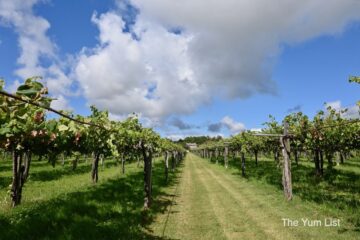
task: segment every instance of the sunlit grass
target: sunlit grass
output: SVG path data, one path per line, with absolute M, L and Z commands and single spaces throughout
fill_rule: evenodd
M 10 209 L 8 186 L 11 181 L 11 160 L 0 160 L 0 239 L 272 239 L 358 239 L 360 233 L 359 194 L 360 190 L 359 159 L 347 160 L 344 165 L 336 166 L 331 170 L 326 168 L 323 178 L 315 178 L 313 164 L 302 158 L 298 166 L 292 165 L 294 200 L 287 203 L 283 197 L 281 182 L 281 170 L 272 159 L 261 157 L 257 167 L 251 158 L 246 158 L 246 179 L 241 176 L 240 159 L 231 159 L 229 168 L 225 169 L 221 160 L 218 164 L 189 154 L 183 166 L 170 175 L 170 181 L 167 185 L 164 181 L 163 159 L 154 160 L 153 183 L 154 204 L 149 212 L 143 212 L 143 169 L 135 163 L 127 163 L 125 175 L 121 174 L 121 168 L 112 159 L 105 159 L 105 166 L 99 166 L 99 184 L 93 184 L 90 179 L 91 159 L 81 161 L 75 171 L 72 170 L 71 159 L 67 159 L 65 166 L 57 164 L 55 168 L 45 161 L 34 160 L 30 170 L 31 174 L 24 187 L 22 204 L 14 209 Z M 313 219 L 329 217 L 341 219 L 341 228 L 283 228 L 281 217 L 297 218 L 308 217 Z
M 90 175 L 90 163 L 81 162 L 76 170 L 72 170 L 69 162 L 64 166 L 59 165 L 54 168 L 46 162 L 33 162 L 30 179 L 25 185 L 23 193 L 23 200 L 21 205 L 13 209 L 9 208 L 9 199 L 6 186 L 0 190 L 0 194 L 2 201 L 0 207 L 0 239 L 135 239 L 152 238 L 145 227 L 151 223 L 154 216 L 159 212 L 163 212 L 169 202 L 159 199 L 167 187 L 171 187 L 175 183 L 177 172 L 170 173 L 170 183 L 164 184 L 163 163 L 159 160 L 155 162 L 153 176 L 153 187 L 154 205 L 150 212 L 143 212 L 143 169 L 138 167 L 136 163 L 127 164 L 125 175 L 121 174 L 120 165 L 116 166 L 114 161 L 106 160 L 103 169 L 100 165 L 99 181 L 96 185 L 91 182 Z M 6 167 L 11 165 L 11 161 L 1 161 L 2 169 L 1 173 L 2 181 L 8 182 L 12 171 Z

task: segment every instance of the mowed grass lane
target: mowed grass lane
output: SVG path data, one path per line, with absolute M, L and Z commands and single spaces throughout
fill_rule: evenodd
M 120 166 L 115 166 L 115 161 L 107 160 L 99 173 L 100 182 L 95 185 L 90 182 L 90 162 L 81 162 L 75 171 L 71 170 L 70 158 L 65 165 L 53 168 L 45 161 L 33 161 L 30 177 L 24 188 L 22 205 L 14 209 L 9 208 L 8 186 L 11 181 L 11 161 L 1 161 L 0 168 L 0 239 L 359 239 L 360 233 L 354 227 L 353 222 L 344 220 L 350 215 L 352 220 L 357 213 L 350 213 L 351 209 L 356 210 L 355 206 L 346 210 L 328 206 L 342 206 L 339 199 L 327 200 L 322 204 L 312 201 L 313 197 L 304 199 L 306 192 L 311 193 L 311 191 L 300 192 L 306 179 L 299 178 L 299 174 L 307 172 L 300 166 L 293 171 L 297 190 L 293 201 L 289 202 L 284 201 L 281 189 L 281 177 L 273 162 L 260 162 L 255 173 L 255 168 L 249 160 L 247 171 L 249 178 L 240 177 L 238 166 L 232 166 L 227 170 L 220 164 L 214 164 L 189 153 L 186 159 L 175 172 L 170 172 L 170 182 L 166 184 L 164 180 L 164 166 L 163 159 L 154 160 L 153 183 L 154 204 L 151 211 L 145 213 L 142 209 L 143 201 L 143 169 L 136 166 L 136 163 L 127 164 L 125 175 L 121 174 Z M 289 218 L 301 222 L 301 218 L 323 221 L 327 216 L 341 219 L 341 227 L 284 227 L 282 218 Z M 333 180 L 334 187 L 327 190 L 329 194 L 338 189 L 335 193 L 349 197 L 350 191 L 354 192 L 355 182 L 348 182 L 348 188 L 341 179 L 349 173 L 336 172 L 340 180 Z M 257 178 L 262 171 L 266 181 Z M 351 179 L 357 179 L 357 176 L 350 175 Z M 314 185 L 315 189 L 321 185 Z M 340 191 L 339 186 L 344 192 Z
M 157 216 L 156 225 L 152 225 L 156 235 L 173 239 L 359 239 L 360 233 L 356 231 L 350 230 L 351 226 L 347 226 L 342 219 L 342 215 L 333 215 L 325 210 L 321 206 L 311 202 L 304 201 L 298 197 L 289 203 L 284 200 L 282 191 L 275 187 L 258 181 L 250 181 L 239 176 L 235 169 L 226 169 L 222 166 L 213 164 L 192 154 L 188 154 L 182 175 L 180 185 L 174 189 L 174 204 L 168 209 L 169 213 Z M 339 217 L 342 225 L 338 227 L 324 227 L 324 218 Z M 306 217 L 310 220 L 322 220 L 322 226 L 312 227 L 303 225 L 301 219 Z M 299 227 L 292 227 L 284 226 L 283 217 L 299 221 Z

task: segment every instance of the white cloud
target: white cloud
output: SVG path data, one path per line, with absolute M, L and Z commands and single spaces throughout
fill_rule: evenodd
M 17 61 L 20 66 L 20 68 L 16 70 L 16 74 L 24 79 L 30 76 L 37 75 L 44 75 L 44 68 L 39 65 L 40 56 L 50 57 L 54 57 L 54 52 L 55 46 L 46 35 L 47 30 L 51 27 L 49 23 L 46 19 L 34 15 L 32 9 L 35 4 L 39 2 L 39 0 L 30 0 L 26 1 L 18 0 L 14 0 L 10 1 L 6 0 L 0 0 L 0 23 L 14 27 L 15 32 L 19 35 L 18 42 L 20 49 L 20 55 Z
M 49 88 L 51 93 L 54 97 L 60 99 L 53 103 L 58 107 L 63 106 L 69 108 L 65 102 L 64 95 L 71 95 L 70 88 L 72 81 L 65 73 L 63 68 L 66 63 L 61 63 L 56 54 L 57 47 L 46 34 L 50 27 L 50 23 L 44 18 L 40 16 L 36 16 L 32 8 L 37 4 L 44 2 L 43 0 L 10 0 L 0 0 L 0 25 L 10 27 L 14 30 L 18 36 L 18 45 L 20 49 L 20 55 L 17 60 L 18 66 L 14 73 L 22 79 L 25 79 L 34 76 L 39 76 L 43 77 L 43 80 Z M 50 62 L 49 66 L 43 66 L 41 59 L 46 59 Z M 13 84 L 11 90 L 19 85 L 19 81 L 17 79 Z
M 191 37 L 173 34 L 162 27 L 148 23 L 138 22 L 135 31 L 141 39 L 140 41 L 135 40 L 130 33 L 123 33 L 124 22 L 118 14 L 111 12 L 99 16 L 93 15 L 92 20 L 98 27 L 100 31 L 100 45 L 93 49 L 84 49 L 80 55 L 78 63 L 75 69 L 75 74 L 89 102 L 103 108 L 109 109 L 112 113 L 121 115 L 131 112 L 141 113 L 145 117 L 157 120 L 175 113 L 184 114 L 193 112 L 199 104 L 209 99 L 207 92 L 201 89 L 193 78 L 187 54 L 187 44 Z
M 245 130 L 245 125 L 243 123 L 239 122 L 237 122 L 230 117 L 229 116 L 225 116 L 221 121 L 221 122 L 232 134 L 236 134 L 240 132 Z
M 333 109 L 337 111 L 340 111 L 341 109 L 341 102 L 340 100 L 336 100 L 338 101 L 329 102 L 325 104 L 326 109 L 327 107 L 331 107 Z
M 141 113 L 146 117 L 159 120 L 172 114 L 190 114 L 200 106 L 211 102 L 212 97 L 245 98 L 257 93 L 276 94 L 276 86 L 272 80 L 272 68 L 283 44 L 295 44 L 325 34 L 339 34 L 350 21 L 359 19 L 360 2 L 356 0 L 336 1 L 309 0 L 299 1 L 279 0 L 275 2 L 262 0 L 247 1 L 235 0 L 213 1 L 193 0 L 176 1 L 162 0 L 147 1 L 142 0 L 128 0 L 140 10 L 135 22 L 128 33 L 123 31 L 125 25 L 119 12 L 111 11 L 99 16 L 93 15 L 92 20 L 100 30 L 99 45 L 92 49 L 85 49 L 79 56 L 75 74 L 87 99 L 91 103 L 110 110 L 114 114 L 124 114 L 135 111 Z M 173 33 L 168 29 L 182 29 L 180 34 Z M 124 0 L 118 0 L 120 8 L 124 10 Z
M 60 66 L 56 64 L 53 64 L 47 68 L 46 71 L 45 79 L 46 85 L 49 89 L 51 94 L 54 94 L 55 96 L 62 95 L 70 96 L 73 95 L 78 95 L 70 89 L 73 82 L 73 80 L 67 75 L 66 75 L 61 66 Z
M 347 109 L 344 113 L 340 113 L 343 118 L 350 119 L 359 119 L 360 117 L 360 110 L 359 106 L 355 105 L 347 107 L 343 107 L 341 102 L 340 100 L 336 100 L 338 101 L 329 102 L 325 104 L 325 108 L 326 108 L 330 107 L 338 112 L 343 111 L 346 109 Z
M 51 102 L 51 107 L 55 109 L 56 110 L 60 110 L 73 111 L 73 108 L 69 105 L 69 101 L 63 95 L 59 95 L 56 99 Z
M 121 121 L 125 120 L 127 116 L 123 115 L 118 115 L 110 113 L 109 114 L 109 119 L 113 121 Z
M 140 113 L 146 126 L 157 126 L 164 122 L 164 118 L 174 114 L 190 114 L 200 106 L 211 102 L 213 97 L 237 98 L 246 98 L 256 93 L 276 94 L 276 86 L 272 80 L 272 68 L 283 44 L 296 44 L 326 34 L 337 34 L 342 32 L 347 23 L 360 18 L 360 0 L 302 0 L 278 0 L 274 1 L 260 0 L 247 1 L 243 0 L 232 0 L 214 1 L 192 0 L 175 1 L 165 0 L 118 0 L 121 10 L 116 9 L 100 15 L 93 14 L 91 20 L 99 29 L 99 44 L 93 48 L 84 49 L 76 55 L 75 60 L 61 64 L 56 53 L 57 47 L 46 34 L 51 25 L 47 20 L 34 14 L 33 6 L 43 0 L 0 0 L 0 24 L 13 27 L 19 37 L 18 42 L 21 52 L 18 59 L 19 67 L 16 71 L 17 75 L 23 78 L 41 74 L 55 97 L 65 97 L 73 94 L 71 87 L 75 78 L 78 82 L 82 92 L 90 104 L 109 110 L 114 115 L 124 116 L 133 112 Z M 125 24 L 122 17 L 125 1 L 134 4 L 139 10 L 139 14 L 129 32 L 124 32 Z M 232 131 L 240 131 L 244 125 L 226 117 L 222 121 Z M 44 57 L 51 61 L 50 66 L 43 66 L 40 61 Z M 180 34 L 172 33 L 169 29 L 182 29 Z M 70 63 L 73 72 L 67 73 L 64 69 L 68 68 Z
M 11 93 L 15 93 L 17 90 L 17 89 L 21 84 L 19 80 L 14 80 L 16 81 L 13 81 L 11 85 L 9 87 L 5 86 L 5 89 Z
M 253 132 L 261 132 L 262 130 L 262 128 L 251 128 L 250 131 Z
M 279 0 L 275 1 L 261 0 L 246 1 L 242 0 L 207 1 L 199 0 L 186 0 L 182 1 L 156 0 L 152 1 L 144 0 L 131 0 L 140 10 L 140 19 L 156 22 L 159 26 L 183 28 L 185 33 L 193 35 L 192 39 L 188 44 L 191 65 L 196 81 L 210 87 L 210 93 L 222 94 L 228 97 L 234 97 L 245 98 L 255 93 L 274 93 L 276 89 L 271 79 L 271 68 L 282 44 L 293 44 L 325 34 L 332 34 L 340 32 L 346 23 L 353 19 L 359 19 L 360 1 L 354 0 L 339 1 L 335 0 L 306 0 L 302 1 L 292 0 Z
M 352 106 L 348 107 L 347 106 L 347 110 L 343 115 L 344 118 L 353 119 L 359 119 L 360 117 L 360 110 L 359 106 L 355 105 Z

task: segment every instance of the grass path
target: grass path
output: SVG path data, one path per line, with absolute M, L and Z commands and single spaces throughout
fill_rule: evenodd
M 186 160 L 179 186 L 174 186 L 172 197 L 175 201 L 167 213 L 159 216 L 153 228 L 156 235 L 174 239 L 359 239 L 359 232 L 349 231 L 346 226 L 336 227 L 324 227 L 324 218 L 334 217 L 313 203 L 305 202 L 298 198 L 290 202 L 284 202 L 282 192 L 272 186 L 261 184 L 241 178 L 231 170 L 226 170 L 221 166 L 212 164 L 190 153 Z M 322 226 L 312 227 L 303 225 L 302 218 L 307 218 L 311 220 L 321 220 Z M 299 227 L 285 227 L 282 218 L 288 218 L 299 221 Z
M 9 199 L 8 186 L 11 181 L 11 161 L 3 161 L 0 165 L 0 239 L 141 239 L 167 240 L 172 239 L 190 240 L 207 239 L 317 239 L 360 239 L 360 231 L 354 220 L 358 219 L 357 196 L 358 174 L 339 171 L 333 173 L 336 178 L 331 182 L 322 181 L 317 185 L 312 183 L 307 175 L 309 171 L 303 165 L 293 168 L 294 185 L 298 189 L 292 202 L 285 202 L 280 187 L 281 175 L 272 162 L 261 160 L 257 167 L 249 160 L 247 164 L 248 179 L 241 177 L 237 160 L 232 160 L 229 168 L 225 169 L 223 165 L 211 163 L 192 154 L 188 154 L 186 158 L 174 172 L 170 171 L 169 182 L 164 181 L 164 163 L 162 158 L 154 159 L 153 178 L 153 206 L 149 212 L 143 212 L 143 169 L 132 163 L 126 165 L 126 174 L 121 174 L 120 167 L 112 160 L 107 160 L 103 169 L 101 167 L 99 183 L 95 185 L 90 181 L 90 162 L 81 162 L 75 171 L 71 170 L 70 160 L 63 166 L 52 167 L 45 161 L 33 161 L 30 177 L 24 188 L 22 204 L 14 209 L 9 208 Z M 329 217 L 341 219 L 341 227 L 303 227 L 301 219 L 321 220 L 324 225 L 324 219 Z M 284 227 L 282 218 L 287 218 L 299 221 L 299 227 Z M 354 197 L 354 206 L 346 209 L 340 207 L 351 203 Z M 313 201 L 323 195 L 327 196 L 322 202 Z

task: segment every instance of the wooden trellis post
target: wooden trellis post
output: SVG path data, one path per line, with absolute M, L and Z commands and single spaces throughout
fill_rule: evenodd
M 229 146 L 225 145 L 224 154 L 224 160 L 225 168 L 228 168 L 228 147 Z
M 280 143 L 282 150 L 283 159 L 282 170 L 282 181 L 284 192 L 285 197 L 288 201 L 292 199 L 292 183 L 291 172 L 290 151 L 290 143 L 289 141 L 290 135 L 288 130 L 289 128 L 288 122 L 284 121 L 284 132 L 281 136 L 281 134 L 268 134 L 264 133 L 254 134 L 256 136 L 280 137 Z
M 215 150 L 215 152 L 216 164 L 218 164 L 219 152 L 217 147 Z
M 289 126 L 287 122 L 284 122 L 284 132 L 283 136 L 280 137 L 280 141 L 282 149 L 283 159 L 283 168 L 282 181 L 284 189 L 284 194 L 287 200 L 291 200 L 292 198 L 292 185 L 291 172 L 290 151 L 290 144 L 289 139 L 288 128 Z

